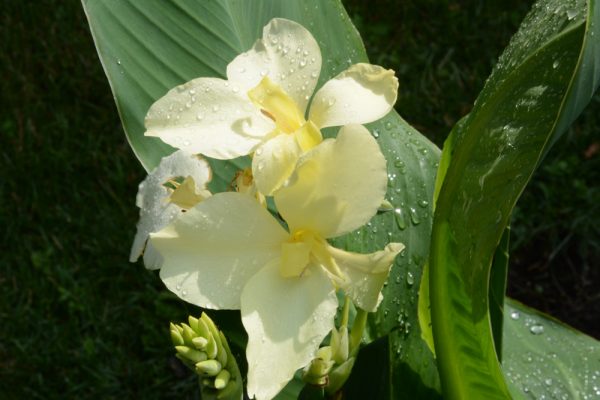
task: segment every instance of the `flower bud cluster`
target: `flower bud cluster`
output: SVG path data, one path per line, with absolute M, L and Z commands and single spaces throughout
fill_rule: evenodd
M 198 374 L 204 399 L 221 399 L 225 400 L 241 398 L 243 389 L 241 376 L 235 359 L 232 354 L 224 334 L 219 330 L 207 314 L 203 313 L 199 319 L 189 316 L 187 324 L 170 324 L 170 331 L 171 339 L 177 352 L 176 357 L 182 361 L 187 367 L 193 370 Z

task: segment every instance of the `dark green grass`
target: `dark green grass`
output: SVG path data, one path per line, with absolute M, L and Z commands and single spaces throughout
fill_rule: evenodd
M 107 82 L 101 68 L 79 3 L 44 0 L 33 2 L 4 2 L 0 19 L 0 106 L 0 395 L 1 399 L 126 398 L 184 398 L 195 396 L 195 381 L 173 361 L 167 329 L 169 320 L 182 320 L 192 309 L 166 292 L 156 275 L 126 261 L 138 214 L 134 202 L 137 185 L 145 174 L 125 141 Z M 410 2 L 346 2 L 362 33 L 372 61 L 397 70 L 402 85 L 398 109 L 404 117 L 439 144 L 455 121 L 468 112 L 495 60 L 527 10 L 529 2 L 507 1 L 456 3 L 425 0 Z M 598 137 L 597 101 L 548 159 L 521 201 L 514 225 L 518 283 L 511 283 L 525 302 L 543 299 L 534 305 L 558 307 L 580 328 L 586 328 L 584 315 L 595 315 L 590 302 L 594 282 L 598 282 L 598 154 L 587 158 L 582 154 Z M 573 272 L 561 298 L 554 287 L 532 280 L 543 275 L 541 282 L 551 282 L 564 267 Z

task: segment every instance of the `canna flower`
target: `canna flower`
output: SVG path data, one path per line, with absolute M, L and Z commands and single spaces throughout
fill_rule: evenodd
M 370 254 L 357 254 L 334 248 L 325 240 L 351 232 L 366 223 L 377 211 L 385 195 L 387 179 L 386 162 L 375 140 L 362 125 L 350 125 L 342 128 L 336 139 L 328 139 L 302 156 L 287 184 L 275 193 L 274 200 L 278 210 L 287 225 L 287 229 L 251 196 L 232 192 L 216 194 L 200 203 L 178 218 L 169 226 L 151 235 L 151 243 L 165 259 L 159 275 L 168 288 L 186 301 L 205 308 L 220 309 L 241 309 L 242 320 L 249 337 L 247 351 L 248 367 L 248 394 L 260 400 L 273 398 L 292 378 L 295 371 L 309 364 L 314 357 L 322 340 L 334 327 L 333 323 L 337 308 L 336 290 L 342 289 L 359 308 L 374 312 L 381 299 L 381 290 L 395 256 L 404 248 L 400 243 L 391 243 L 383 250 Z
M 351 124 L 364 124 L 381 118 L 389 112 L 396 100 L 398 84 L 393 71 L 374 65 L 363 63 L 353 65 L 326 83 L 313 95 L 320 73 L 322 60 L 318 44 L 308 30 L 293 21 L 277 18 L 272 20 L 264 27 L 262 39 L 257 40 L 252 48 L 236 57 L 227 67 L 227 80 L 206 77 L 195 79 L 173 89 L 151 106 L 145 121 L 146 135 L 159 137 L 168 144 L 192 153 L 200 153 L 216 159 L 230 159 L 253 153 L 252 170 L 259 191 L 265 195 L 272 195 L 292 173 L 299 156 L 322 142 L 321 128 Z
M 180 214 L 211 195 L 206 186 L 211 179 L 212 172 L 208 164 L 205 160 L 182 151 L 178 151 L 170 155 L 162 158 L 159 164 L 145 179 L 139 186 L 135 204 L 140 208 L 140 217 L 137 227 L 137 232 L 130 253 L 130 262 L 135 262 L 143 253 L 145 266 L 149 269 L 159 269 L 162 262 L 162 258 L 147 241 L 150 233 L 158 231 L 167 226 Z

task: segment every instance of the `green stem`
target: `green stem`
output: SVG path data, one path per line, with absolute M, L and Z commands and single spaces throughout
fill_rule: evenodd
M 365 311 L 357 307 L 357 313 L 355 317 L 354 322 L 350 334 L 350 353 L 349 351 L 351 357 L 355 356 L 359 349 L 363 334 L 364 330 L 366 326 L 368 312 Z

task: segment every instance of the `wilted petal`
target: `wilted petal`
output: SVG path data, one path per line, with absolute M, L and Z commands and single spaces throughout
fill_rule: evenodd
M 183 149 L 191 153 L 199 153 L 218 159 L 230 159 L 249 154 L 274 128 L 273 121 L 261 114 L 259 109 L 250 102 L 245 91 L 235 84 L 216 78 L 198 78 L 170 90 L 167 94 L 152 105 L 145 119 L 146 136 L 155 136 L 172 146 Z
M 362 125 L 350 125 L 342 128 L 335 140 L 331 139 L 325 141 L 301 157 L 288 185 L 276 192 L 274 196 L 277 208 L 290 227 L 291 232 L 302 229 L 318 233 L 325 238 L 335 237 L 351 231 L 363 225 L 375 214 L 385 196 L 387 177 L 386 161 L 376 141 Z
M 301 25 L 292 21 L 280 18 L 274 18 L 263 29 L 263 35 L 250 50 L 237 56 L 227 67 L 227 76 L 230 81 L 239 83 L 245 92 L 255 87 L 266 76 L 283 88 L 295 101 L 302 113 L 306 110 L 306 105 L 315 88 L 321 69 L 321 54 L 318 44 L 309 31 Z
M 362 124 L 371 122 L 379 119 L 386 115 L 392 108 L 397 98 L 398 82 L 393 70 L 387 70 L 379 66 L 369 64 L 359 63 L 352 66 L 324 84 L 315 95 L 311 105 L 309 118 L 319 127 L 340 126 L 350 124 Z
M 248 393 L 250 397 L 256 396 L 257 400 L 273 398 L 293 377 L 295 371 L 307 365 L 312 359 L 321 342 L 333 327 L 333 321 L 338 303 L 332 284 L 319 266 L 310 266 L 301 277 L 286 279 L 281 276 L 278 263 L 274 262 L 262 269 L 250 279 L 242 294 L 242 320 L 249 337 L 247 346 L 248 372 Z
M 346 275 L 347 279 L 341 286 L 341 289 L 351 298 L 355 305 L 368 312 L 374 312 L 382 298 L 381 291 L 396 256 L 404 249 L 404 245 L 399 243 L 390 243 L 383 250 L 368 254 L 361 254 L 349 252 L 329 246 L 328 250 L 335 260 L 342 272 Z
M 252 163 L 252 173 L 256 184 L 259 191 L 265 195 L 270 195 L 283 184 L 286 179 L 291 175 L 302 151 L 297 143 L 294 135 L 285 134 L 281 134 L 268 141 L 257 149 L 254 155 Z
M 289 235 L 268 212 L 259 203 L 249 196 L 242 194 L 229 192 L 214 195 L 179 217 L 175 222 L 159 232 L 151 235 L 151 243 L 165 260 L 159 275 L 169 289 L 184 300 L 202 307 L 217 309 L 239 309 L 242 289 L 251 276 L 271 260 L 280 258 L 281 245 Z
M 160 259 L 149 246 L 145 249 L 147 240 L 150 233 L 158 231 L 166 226 L 182 212 L 182 208 L 168 200 L 171 193 L 164 185 L 171 179 L 180 177 L 184 178 L 192 177 L 197 191 L 210 195 L 206 190 L 206 184 L 211 180 L 211 171 L 207 162 L 203 159 L 183 151 L 178 151 L 168 156 L 163 158 L 157 168 L 153 170 L 139 186 L 138 193 L 136 199 L 136 204 L 140 209 L 140 219 L 137 225 L 137 231 L 130 254 L 130 261 L 134 263 L 144 251 L 150 254 L 144 256 L 144 261 L 147 268 L 152 269 L 160 268 Z

